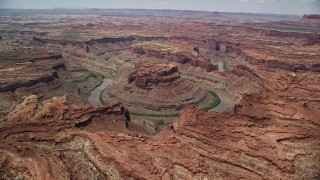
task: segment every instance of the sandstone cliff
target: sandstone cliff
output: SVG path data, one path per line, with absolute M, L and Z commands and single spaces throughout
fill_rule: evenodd
M 180 74 L 179 74 L 177 66 L 176 66 L 169 64 L 168 65 L 162 64 L 157 64 L 153 62 L 147 61 L 139 61 L 135 66 L 135 72 L 131 73 L 128 78 L 128 83 L 134 82 L 137 87 L 146 89 L 150 83 L 151 84 L 156 85 L 160 83 L 171 83 L 180 78 Z
M 137 43 L 130 46 L 130 50 L 134 53 L 142 55 L 152 56 L 157 58 L 164 59 L 168 59 L 166 60 L 177 62 L 181 64 L 189 64 L 196 67 L 200 67 L 204 69 L 209 72 L 214 71 L 218 69 L 217 65 L 215 65 L 211 64 L 210 59 L 199 55 L 199 52 L 196 51 L 197 47 L 195 47 L 190 44 L 185 42 L 175 41 L 170 41 L 170 43 L 156 42 L 151 42 Z
M 192 83 L 191 82 L 180 77 L 180 73 L 177 66 L 170 64 L 160 64 L 150 61 L 142 60 L 136 63 L 134 71 L 127 76 L 122 77 L 111 86 L 106 92 L 107 96 L 103 96 L 110 102 L 117 101 L 121 102 L 132 112 L 138 112 L 148 114 L 176 114 L 190 104 L 202 107 L 207 106 L 216 99 L 205 90 Z
M 262 117 L 249 116 L 228 112 L 222 114 L 203 112 L 191 106 L 182 112 L 176 123 L 153 138 L 136 137 L 135 132 L 125 127 L 126 118 L 119 104 L 101 108 L 90 105 L 70 104 L 65 97 L 58 97 L 39 105 L 35 96 L 30 96 L 3 120 L 0 126 L 0 134 L 2 141 L 0 145 L 0 165 L 6 171 L 1 171 L 0 175 L 8 178 L 21 177 L 37 179 L 85 179 L 90 178 L 127 179 L 197 179 L 201 178 L 210 179 L 214 178 L 231 179 L 235 178 L 256 179 L 299 179 L 303 177 L 309 179 L 317 176 L 318 159 L 319 155 L 318 146 L 320 135 L 316 127 L 320 127 L 318 121 L 313 124 L 308 121 L 291 121 L 284 117 L 273 119 Z M 253 106 L 252 112 L 258 109 Z M 253 102 L 259 102 L 258 98 Z

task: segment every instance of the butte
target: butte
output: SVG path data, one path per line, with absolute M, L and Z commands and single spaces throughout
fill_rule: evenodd
M 108 96 L 105 100 L 109 102 L 120 101 L 128 108 L 131 113 L 139 112 L 139 114 L 152 114 L 171 115 L 176 114 L 189 105 L 194 105 L 200 108 L 204 108 L 210 106 L 211 103 L 215 101 L 215 97 L 205 90 L 197 86 L 191 82 L 182 78 L 181 77 L 177 65 L 167 64 L 158 64 L 152 61 L 140 60 L 135 66 L 134 71 L 129 74 L 126 78 L 120 78 L 107 91 Z

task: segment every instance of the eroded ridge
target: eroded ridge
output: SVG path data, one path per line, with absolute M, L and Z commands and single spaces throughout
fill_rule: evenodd
M 129 85 L 130 83 L 134 82 L 137 87 L 141 88 L 146 89 L 149 87 L 151 88 L 152 85 L 158 85 L 168 83 L 172 83 L 176 80 L 180 78 L 180 74 L 177 67 L 171 64 L 157 64 L 153 62 L 147 61 L 141 61 L 135 65 L 135 71 L 130 74 L 128 80 Z
M 206 57 L 201 56 L 199 53 L 200 52 L 199 47 L 193 45 L 189 43 L 181 41 L 172 41 L 162 42 L 152 41 L 154 42 L 149 42 L 137 43 L 130 46 L 130 50 L 134 53 L 143 55 L 152 56 L 162 59 L 175 62 L 182 64 L 186 64 L 187 63 L 193 66 L 202 68 L 209 72 L 213 71 L 218 70 L 218 66 L 216 65 L 211 64 L 210 59 Z
M 316 177 L 319 164 L 319 153 L 318 148 L 320 135 L 316 127 L 320 126 L 307 121 L 301 122 L 282 117 L 272 119 L 241 115 L 237 112 L 220 114 L 201 111 L 194 107 L 190 107 L 183 111 L 175 124 L 154 137 L 137 136 L 136 130 L 132 129 L 125 109 L 119 104 L 103 107 L 79 104 L 70 104 L 65 97 L 57 97 L 38 105 L 36 96 L 29 96 L 6 117 L 0 127 L 1 149 L 1 176 L 10 178 L 19 177 L 38 179 L 78 179 L 97 178 L 120 179 L 174 179 L 221 178 L 276 179 L 280 178 L 295 179 Z M 127 120 L 129 124 L 128 128 L 124 125 Z

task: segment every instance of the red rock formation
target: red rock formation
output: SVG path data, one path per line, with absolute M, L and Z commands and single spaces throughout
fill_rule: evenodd
M 320 14 L 305 14 L 300 21 L 303 22 L 319 23 L 320 21 Z
M 137 87 L 146 89 L 150 83 L 151 84 L 156 85 L 160 83 L 171 83 L 177 79 L 181 78 L 180 77 L 177 66 L 175 66 L 171 64 L 157 64 L 153 62 L 147 61 L 139 61 L 135 66 L 135 72 L 134 72 L 130 74 L 128 79 L 128 83 L 134 82 Z
M 107 96 L 103 96 L 107 102 L 120 101 L 132 112 L 143 112 L 147 114 L 175 114 L 190 104 L 199 106 L 200 107 L 205 107 L 213 101 L 215 100 L 214 97 L 207 93 L 207 91 L 180 77 L 180 73 L 177 66 L 170 64 L 158 64 L 154 62 L 141 60 L 135 66 L 135 70 L 127 77 L 123 77 L 106 90 Z
M 121 113 L 121 108 L 119 104 L 100 108 L 88 105 L 69 104 L 66 97 L 57 97 L 38 106 L 36 96 L 30 96 L 3 120 L 0 126 L 0 135 L 1 139 L 0 150 L 0 162 L 3 170 L 0 175 L 8 178 L 21 177 L 37 179 L 47 178 L 52 179 L 104 178 L 125 179 L 129 178 L 140 179 L 175 179 L 216 178 L 231 179 L 235 178 L 256 179 L 299 179 L 304 176 L 309 179 L 316 176 L 320 164 L 316 158 L 320 155 L 318 149 L 320 135 L 314 125 L 297 121 L 290 121 L 285 118 L 271 119 L 267 118 L 257 119 L 253 116 L 242 116 L 238 114 L 229 112 L 221 114 L 204 112 L 192 107 L 185 110 L 174 125 L 153 138 L 135 137 L 135 132 L 125 128 L 125 118 Z
M 19 63 L 10 67 L 8 67 L 0 72 L 1 78 L 0 88 L 0 92 L 3 92 L 14 91 L 19 88 L 24 87 L 29 87 L 36 84 L 43 82 L 49 82 L 54 80 L 54 78 L 58 76 L 56 72 L 60 69 L 65 69 L 65 65 L 64 64 L 60 62 L 50 61 L 42 61 L 44 62 L 26 63 Z M 17 75 L 22 77 L 18 78 L 17 79 Z M 38 71 L 36 72 L 33 70 L 37 69 Z
M 239 56 L 244 56 L 245 60 L 252 64 L 256 64 L 263 65 L 273 68 L 277 68 L 284 69 L 292 71 L 320 71 L 319 66 L 320 66 L 318 60 L 320 57 L 318 54 L 296 54 L 294 53 L 290 54 L 277 49 L 271 49 L 265 46 L 252 48 L 247 48 L 249 47 L 243 48 L 239 44 L 233 45 L 228 44 L 226 47 L 226 53 L 233 53 Z M 305 45 L 309 46 L 316 45 L 317 41 L 313 41 Z M 301 47 L 297 47 L 298 50 Z M 300 61 L 303 59 L 305 61 Z
M 196 67 L 200 67 L 207 70 L 209 72 L 214 71 L 218 69 L 217 65 L 215 65 L 211 64 L 210 59 L 199 55 L 199 52 L 196 47 L 188 43 L 179 41 L 170 41 L 170 43 L 158 42 L 151 42 L 137 43 L 130 46 L 130 50 L 134 53 L 144 55 L 151 56 L 162 59 L 167 59 L 171 61 L 177 62 L 181 64 L 185 64 L 188 63 Z
M 87 51 L 87 44 L 86 44 L 83 42 L 73 41 L 67 40 L 55 39 L 51 39 L 39 37 L 34 36 L 32 40 L 32 41 L 45 44 L 54 44 L 67 46 L 66 45 L 72 46 L 76 46 Z

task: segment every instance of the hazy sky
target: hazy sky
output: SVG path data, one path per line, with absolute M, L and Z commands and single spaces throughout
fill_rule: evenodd
M 320 0 L 0 0 L 0 8 L 32 9 L 62 8 L 120 8 L 143 9 L 167 9 L 190 10 L 221 11 L 222 12 L 240 12 L 269 13 L 292 14 L 320 14 Z

